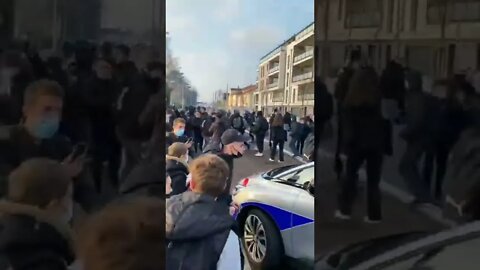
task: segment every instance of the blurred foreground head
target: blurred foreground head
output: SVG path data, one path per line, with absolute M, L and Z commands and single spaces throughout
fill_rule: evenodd
M 151 198 L 139 198 L 114 203 L 108 206 L 90 218 L 82 228 L 79 233 L 77 241 L 77 249 L 78 259 L 84 270 L 155 270 L 164 269 L 165 261 L 165 206 L 164 201 Z
M 7 201 L 23 205 L 32 206 L 40 209 L 47 213 L 49 217 L 55 220 L 66 224 L 71 220 L 73 212 L 73 188 L 71 178 L 63 165 L 55 161 L 43 158 L 36 158 L 25 161 L 9 175 Z

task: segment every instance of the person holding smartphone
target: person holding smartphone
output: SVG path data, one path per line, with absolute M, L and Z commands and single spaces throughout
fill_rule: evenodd
M 193 138 L 188 137 L 185 133 L 186 124 L 186 120 L 183 118 L 176 118 L 173 122 L 173 131 L 167 133 L 165 138 L 166 148 L 167 150 L 173 143 L 178 142 L 185 143 L 189 149 L 189 153 L 191 157 L 192 155 L 191 147 L 193 144 Z

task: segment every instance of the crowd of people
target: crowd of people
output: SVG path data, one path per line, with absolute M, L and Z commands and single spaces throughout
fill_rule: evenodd
M 245 111 L 242 115 L 237 109 L 232 112 L 223 110 L 215 110 L 209 111 L 204 107 L 190 107 L 185 110 L 179 110 L 174 107 L 167 109 L 166 121 L 168 132 L 166 142 L 167 147 L 176 142 L 186 143 L 189 149 L 189 155 L 193 157 L 205 152 L 211 145 L 215 145 L 219 142 L 222 135 L 227 129 L 232 129 L 237 130 L 240 134 L 249 136 L 251 140 L 246 140 L 244 143 L 247 149 L 257 149 L 256 157 L 263 157 L 264 153 L 265 140 L 266 138 L 270 148 L 270 161 L 274 162 L 278 153 L 278 162 L 284 162 L 284 147 L 287 142 L 290 149 L 294 157 L 305 157 L 308 159 L 313 158 L 313 142 L 315 126 L 311 116 L 306 116 L 299 119 L 287 111 L 283 115 L 278 109 L 274 109 L 272 114 L 266 118 L 263 111 L 253 112 Z
M 340 178 L 340 193 L 338 197 L 338 207 L 334 217 L 345 220 L 350 219 L 357 192 L 358 172 L 365 162 L 367 177 L 367 215 L 364 220 L 369 223 L 377 223 L 382 221 L 381 195 L 379 186 L 384 158 L 393 154 L 395 140 L 402 140 L 406 143 L 405 153 L 400 153 L 399 171 L 409 191 L 415 197 L 410 206 L 414 209 L 424 207 L 438 207 L 445 210 L 456 205 L 456 217 L 468 218 L 478 218 L 477 207 L 472 207 L 472 202 L 477 202 L 478 196 L 473 200 L 472 188 L 476 187 L 474 167 L 476 152 L 475 143 L 478 139 L 480 121 L 480 89 L 476 89 L 467 74 L 457 74 L 449 78 L 435 80 L 430 89 L 423 82 L 423 76 L 417 71 L 404 66 L 401 59 L 392 60 L 380 74 L 363 60 L 360 54 L 352 53 L 349 63 L 341 70 L 336 83 L 334 95 L 337 103 L 338 139 L 336 161 L 336 170 L 343 172 L 341 154 L 346 156 L 345 176 Z M 398 138 L 395 131 L 397 124 L 400 130 Z
M 27 43 L 22 42 L 0 51 L 0 201 L 0 269 L 77 269 L 81 270 L 136 269 L 163 269 L 165 264 L 165 215 L 165 176 L 159 168 L 164 167 L 165 157 L 159 143 L 163 138 L 165 93 L 161 82 L 165 72 L 165 63 L 153 59 L 143 67 L 130 60 L 130 46 L 105 42 L 99 45 L 84 41 L 65 44 L 60 54 L 45 57 Z M 153 167 L 159 159 L 162 166 Z M 145 167 L 153 170 L 145 175 Z

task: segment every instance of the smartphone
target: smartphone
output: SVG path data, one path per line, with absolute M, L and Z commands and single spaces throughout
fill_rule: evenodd
M 73 151 L 72 154 L 72 159 L 74 160 L 83 155 L 87 152 L 87 148 L 88 148 L 86 144 L 84 143 L 80 143 L 75 146 Z

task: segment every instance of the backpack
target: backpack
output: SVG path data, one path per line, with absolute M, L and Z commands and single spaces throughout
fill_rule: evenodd
M 239 116 L 235 117 L 232 121 L 232 127 L 236 129 L 242 129 L 244 128 L 244 124 L 243 119 L 241 116 Z

